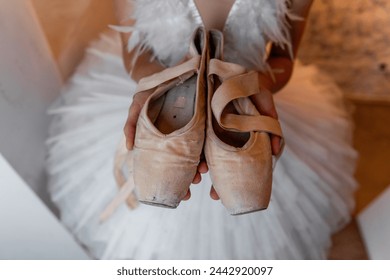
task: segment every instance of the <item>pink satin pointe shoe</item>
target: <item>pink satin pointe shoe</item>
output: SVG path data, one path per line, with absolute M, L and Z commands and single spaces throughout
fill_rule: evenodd
M 270 138 L 269 134 L 277 135 L 282 137 L 282 132 L 278 121 L 270 117 L 261 115 L 248 97 L 255 94 L 261 94 L 261 86 L 258 80 L 258 73 L 254 71 L 247 71 L 243 66 L 223 61 L 223 33 L 213 29 L 210 33 L 210 60 L 208 66 L 208 79 L 207 122 L 205 146 L 205 154 L 214 188 L 221 199 L 222 203 L 231 215 L 237 215 L 267 209 L 271 194 L 273 165 Z
M 134 162 L 133 167 L 134 182 L 138 199 L 141 203 L 170 208 L 176 208 L 185 196 L 196 173 L 203 147 L 205 132 L 205 93 L 205 78 L 207 35 L 204 29 L 198 28 L 194 34 L 188 58 L 185 62 L 148 77 L 141 79 L 136 92 L 146 92 L 150 94 L 140 114 L 137 125 L 133 155 Z

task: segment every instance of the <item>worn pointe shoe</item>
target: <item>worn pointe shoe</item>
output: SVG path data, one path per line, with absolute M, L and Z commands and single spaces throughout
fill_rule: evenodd
M 205 130 L 205 74 L 207 34 L 203 28 L 199 28 L 195 32 L 187 61 L 141 80 L 138 86 L 137 92 L 146 92 L 150 94 L 140 114 L 136 129 L 135 143 L 133 153 L 134 159 L 133 170 L 135 187 L 139 201 L 146 204 L 171 208 L 176 208 L 185 196 L 196 173 L 203 147 Z
M 278 121 L 270 117 L 261 115 L 249 98 L 252 95 L 261 93 L 261 86 L 258 80 L 258 73 L 254 71 L 248 72 L 243 66 L 223 61 L 223 34 L 213 29 L 210 33 L 210 61 L 208 67 L 208 81 L 207 122 L 205 146 L 205 154 L 214 188 L 221 199 L 221 201 L 230 214 L 235 215 L 249 213 L 267 208 L 270 200 L 272 181 L 272 154 L 269 133 L 282 137 L 282 132 Z

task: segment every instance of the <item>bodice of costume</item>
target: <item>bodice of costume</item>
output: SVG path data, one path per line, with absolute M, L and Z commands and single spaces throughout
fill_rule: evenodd
M 288 6 L 289 0 L 236 0 L 231 9 L 224 28 L 225 44 L 225 60 L 238 63 L 250 69 L 262 71 L 266 70 L 267 47 L 270 42 L 286 48 L 291 48 L 288 26 L 288 19 L 294 18 L 289 11 Z M 134 26 L 129 29 L 132 33 L 128 43 L 129 51 L 137 47 L 141 51 L 145 49 L 151 49 L 158 60 L 167 65 L 174 65 L 184 57 L 187 52 L 192 34 L 196 27 L 203 25 L 199 12 L 193 0 L 166 0 L 162 1 L 152 0 L 132 0 L 134 9 L 131 16 L 135 21 Z

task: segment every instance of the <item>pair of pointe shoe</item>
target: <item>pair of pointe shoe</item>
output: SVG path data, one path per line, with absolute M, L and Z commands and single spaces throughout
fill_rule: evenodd
M 143 79 L 139 83 L 137 92 L 146 92 L 150 94 L 142 110 L 137 124 L 133 156 L 134 161 L 133 170 L 134 180 L 138 201 L 147 204 L 171 208 L 176 208 L 185 196 L 196 173 L 201 154 L 205 155 L 213 185 L 223 204 L 230 214 L 234 215 L 247 213 L 267 208 L 270 200 L 272 181 L 272 154 L 269 133 L 282 136 L 281 128 L 277 120 L 259 114 L 249 97 L 260 92 L 257 71 L 248 72 L 241 66 L 223 61 L 223 34 L 216 30 L 207 32 L 202 28 L 198 28 L 194 34 L 188 58 L 184 63 Z

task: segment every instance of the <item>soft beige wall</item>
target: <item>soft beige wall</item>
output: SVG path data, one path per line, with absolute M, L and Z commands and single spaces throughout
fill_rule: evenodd
M 45 142 L 50 119 L 46 112 L 48 107 L 60 92 L 61 79 L 51 55 L 50 50 L 44 35 L 36 18 L 34 10 L 29 0 L 20 0 L 16 1 L 0 1 L 0 141 L 0 152 L 27 183 L 47 204 L 51 203 L 46 189 L 45 166 L 45 156 L 46 152 Z M 2 177 L 0 175 L 0 181 L 4 182 Z
M 63 78 L 67 78 L 73 71 L 83 56 L 84 49 L 92 39 L 97 37 L 99 32 L 105 28 L 110 24 L 115 23 L 113 8 L 113 0 L 31 0 L 34 6 L 37 14 L 52 50 L 54 56 L 57 62 Z
M 381 100 L 385 99 L 390 100 L 390 0 L 315 0 L 311 10 L 307 28 L 300 51 L 300 58 L 306 63 L 315 63 L 330 74 L 344 90 L 348 96 Z

